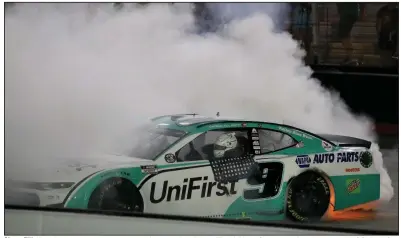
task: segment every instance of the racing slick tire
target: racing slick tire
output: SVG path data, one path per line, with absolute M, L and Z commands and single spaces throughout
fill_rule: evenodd
M 321 219 L 324 215 L 329 207 L 330 203 L 330 192 L 329 185 L 325 178 L 318 173 L 314 172 L 305 172 L 292 179 L 288 187 L 286 201 L 286 213 L 287 217 L 293 220 L 301 222 L 308 222 L 317 221 Z
M 105 210 L 121 211 L 134 212 L 143 212 L 144 206 L 143 200 L 141 195 L 139 191 L 136 186 L 126 179 L 117 177 L 111 178 L 104 181 L 94 190 L 89 200 L 88 205 L 88 209 Z

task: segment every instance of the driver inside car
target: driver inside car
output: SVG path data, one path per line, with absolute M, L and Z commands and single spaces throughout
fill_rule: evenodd
M 231 132 L 229 133 L 225 133 L 219 136 L 215 142 L 214 145 L 213 152 L 214 158 L 219 159 L 219 158 L 232 157 L 237 157 L 244 156 L 245 152 L 245 145 L 244 145 L 239 141 L 237 135 L 236 137 L 235 132 Z

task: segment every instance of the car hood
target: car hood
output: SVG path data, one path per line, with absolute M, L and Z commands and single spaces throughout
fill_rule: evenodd
M 23 173 L 8 176 L 6 183 L 7 187 L 7 181 L 18 181 L 41 182 L 45 183 L 64 182 L 77 182 L 85 178 L 90 175 L 103 170 L 108 169 L 128 167 L 133 167 L 143 165 L 151 165 L 155 163 L 150 160 L 129 157 L 113 154 L 101 154 L 99 155 L 95 155 L 83 157 L 70 158 L 60 158 L 56 160 L 61 163 L 44 166 L 40 169 L 36 169 L 24 170 Z

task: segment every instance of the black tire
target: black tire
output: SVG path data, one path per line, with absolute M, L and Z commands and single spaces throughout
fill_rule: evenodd
M 143 200 L 139 191 L 134 184 L 127 180 L 123 178 L 116 178 L 118 177 L 108 179 L 103 182 L 95 189 L 90 198 L 88 205 L 88 209 L 105 210 L 123 211 L 134 212 L 143 212 L 144 207 Z
M 327 210 L 329 206 L 330 202 L 330 192 L 329 185 L 325 178 L 319 174 L 315 172 L 306 172 L 299 175 L 292 180 L 288 186 L 286 202 L 287 209 L 286 210 L 287 217 L 293 220 L 303 222 L 309 222 L 316 221 L 320 220 Z

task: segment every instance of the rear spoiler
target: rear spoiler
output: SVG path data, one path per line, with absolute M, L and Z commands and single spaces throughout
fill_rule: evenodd
M 369 141 L 353 137 L 337 135 L 327 134 L 318 134 L 318 136 L 322 137 L 322 138 L 335 144 L 338 146 L 343 147 L 364 147 L 368 149 L 370 149 L 370 147 L 372 143 Z

